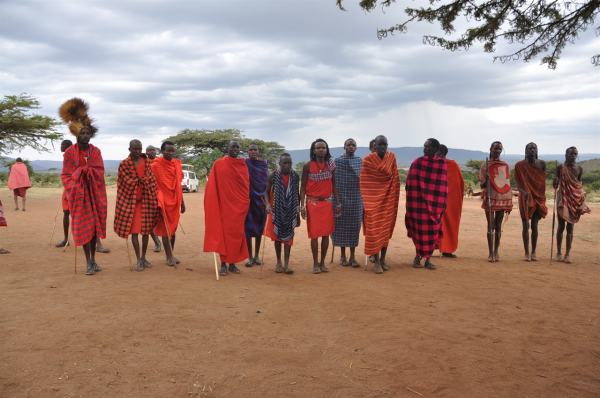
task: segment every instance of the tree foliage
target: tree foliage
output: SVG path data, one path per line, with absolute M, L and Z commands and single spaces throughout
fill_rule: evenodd
M 503 63 L 512 60 L 522 59 L 527 62 L 544 53 L 540 64 L 547 65 L 549 69 L 555 69 L 562 51 L 567 44 L 573 44 L 578 37 L 579 33 L 585 31 L 594 23 L 594 19 L 600 11 L 600 0 L 563 1 L 553 0 L 484 0 L 477 2 L 469 0 L 451 0 L 442 4 L 442 0 L 429 0 L 429 8 L 416 8 L 408 7 L 404 10 L 408 17 L 406 21 L 386 29 L 378 29 L 377 35 L 380 40 L 395 32 L 406 33 L 408 24 L 413 21 L 421 22 L 438 23 L 446 35 L 450 35 L 456 31 L 454 24 L 457 18 L 462 17 L 473 24 L 455 40 L 427 34 L 423 38 L 424 44 L 428 44 L 452 51 L 467 50 L 477 42 L 483 43 L 484 52 L 494 53 L 499 40 L 504 40 L 511 44 L 517 43 L 523 46 L 512 54 L 494 56 L 494 61 L 498 60 Z M 360 7 L 367 11 L 372 11 L 379 4 L 382 8 L 391 6 L 397 0 L 359 0 Z M 591 61 L 594 66 L 600 65 L 600 53 L 592 56 Z M 342 0 L 336 0 L 337 5 L 343 10 Z M 595 27 L 596 36 L 600 35 L 600 27 Z
M 482 160 L 475 160 L 471 159 L 466 162 L 465 166 L 469 168 L 474 172 L 478 173 L 480 170 L 482 164 L 486 162 Z
M 268 162 L 269 168 L 272 170 L 278 167 L 279 157 L 286 149 L 275 141 L 265 141 L 257 139 L 247 138 L 240 129 L 223 129 L 211 130 L 203 129 L 199 130 L 185 129 L 174 136 L 167 138 L 168 141 L 172 141 L 175 145 L 176 153 L 188 161 L 192 163 L 196 162 L 198 158 L 205 158 L 201 162 L 203 168 L 210 172 L 211 162 L 207 169 L 207 165 L 212 156 L 206 154 L 212 154 L 214 150 L 218 150 L 222 154 L 227 153 L 227 145 L 232 140 L 236 140 L 240 142 L 242 152 L 246 152 L 247 148 L 250 143 L 256 143 L 259 147 L 260 154 L 259 157 L 264 159 Z
M 52 144 L 61 139 L 64 135 L 56 131 L 56 126 L 60 125 L 60 122 L 50 117 L 46 116 L 27 113 L 33 109 L 40 109 L 39 101 L 34 97 L 24 93 L 20 95 L 4 96 L 4 100 L 0 101 L 0 155 L 10 153 L 28 147 L 32 148 L 39 152 L 51 152 L 46 146 L 49 140 Z

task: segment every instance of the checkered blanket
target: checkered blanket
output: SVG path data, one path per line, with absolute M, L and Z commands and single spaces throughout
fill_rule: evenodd
M 104 165 L 101 150 L 89 143 L 88 157 L 86 166 L 80 166 L 79 146 L 76 144 L 69 147 L 64 154 L 61 178 L 66 191 L 66 195 L 72 220 L 71 226 L 73 238 L 76 246 L 80 246 L 86 244 L 95 236 L 102 238 L 106 238 L 107 199 L 104 175 Z
M 446 208 L 448 191 L 447 168 L 444 158 L 424 156 L 413 161 L 408 173 L 406 185 L 406 208 L 405 223 L 409 238 L 413 239 L 417 256 L 429 258 L 435 249 L 439 237 L 443 237 L 442 224 L 442 215 Z
M 343 247 L 357 247 L 359 243 L 359 238 L 363 215 L 363 203 L 360 188 L 360 179 L 363 160 L 360 157 L 343 154 L 335 159 L 336 168 L 335 181 L 338 191 L 340 202 L 342 206 L 342 215 L 335 218 L 335 232 L 331 234 L 332 241 L 334 246 Z M 335 213 L 335 202 L 334 205 L 333 203 Z
M 120 163 L 118 171 L 117 196 L 114 223 L 114 232 L 120 237 L 126 239 L 130 231 L 136 205 L 136 198 L 139 186 L 142 186 L 141 213 L 142 226 L 141 235 L 149 235 L 152 231 L 156 223 L 158 213 L 157 200 L 157 190 L 155 177 L 151 167 L 151 162 L 145 161 L 145 169 L 144 178 L 140 179 L 135 166 L 130 156 Z M 145 153 L 141 156 L 145 159 Z

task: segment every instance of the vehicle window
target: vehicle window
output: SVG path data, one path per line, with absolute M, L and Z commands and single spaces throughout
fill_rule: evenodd
M 190 179 L 196 179 L 196 177 L 195 173 L 190 173 Z
M 185 171 L 182 173 L 184 174 L 184 178 L 188 178 L 188 173 L 189 172 Z

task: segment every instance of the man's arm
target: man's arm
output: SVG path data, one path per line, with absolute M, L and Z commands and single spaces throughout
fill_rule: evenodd
M 272 208 L 270 205 L 270 195 L 272 184 L 273 177 L 275 173 L 275 172 L 271 173 L 270 173 L 267 179 L 267 180 L 266 188 L 264 196 L 265 204 L 266 204 L 265 211 L 269 214 L 273 213 L 272 212 Z
M 306 194 L 306 185 L 308 178 L 308 174 L 310 170 L 311 162 L 307 162 L 303 167 L 302 182 L 300 190 L 300 194 L 301 214 L 303 219 L 306 219 L 305 196 Z
M 341 216 L 342 212 L 342 210 L 337 187 L 335 183 L 335 170 L 334 170 L 330 173 L 332 173 L 332 187 L 333 193 L 336 203 L 336 217 L 337 217 Z

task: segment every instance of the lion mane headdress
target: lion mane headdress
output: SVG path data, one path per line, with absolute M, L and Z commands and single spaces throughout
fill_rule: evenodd
M 91 136 L 94 137 L 98 130 L 98 127 L 93 126 L 94 120 L 88 116 L 89 104 L 79 98 L 72 98 L 60 106 L 59 111 L 59 116 L 69 127 L 71 134 L 78 138 L 82 129 L 87 129 L 91 132 Z

